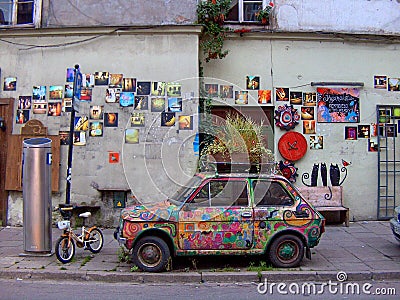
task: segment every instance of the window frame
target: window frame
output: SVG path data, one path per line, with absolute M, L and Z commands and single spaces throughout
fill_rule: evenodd
M 293 196 L 287 189 L 285 185 L 282 181 L 276 180 L 269 180 L 261 178 L 257 178 L 259 179 L 252 179 L 251 183 L 252 195 L 253 195 L 254 207 L 262 208 L 263 207 L 289 207 L 294 205 L 295 201 L 295 200 Z M 288 198 L 286 199 L 290 199 L 290 203 L 285 203 L 281 204 L 281 203 L 264 204 L 260 204 L 264 199 L 266 194 L 270 191 L 270 187 L 274 184 L 275 184 L 279 186 Z M 264 197 L 260 201 L 256 202 L 256 197 L 255 193 L 257 184 L 258 181 L 263 182 L 267 182 L 268 184 L 268 189 L 265 194 Z M 271 198 L 274 198 L 273 195 L 271 194 Z
M 13 3 L 12 4 L 12 13 L 11 24 L 0 24 L 0 28 L 30 27 L 39 28 L 40 26 L 41 19 L 42 3 L 43 0 L 31 0 L 33 3 L 33 22 L 31 23 L 17 24 L 18 20 L 17 18 L 18 16 L 18 4 L 19 0 L 8 0 Z
M 268 0 L 238 0 L 237 2 L 231 9 L 236 5 L 238 6 L 238 13 L 237 20 L 232 20 L 228 19 L 227 22 L 250 23 L 259 23 L 259 21 L 255 20 L 244 20 L 244 14 L 245 8 L 244 10 L 245 3 L 258 2 L 262 2 L 262 4 L 261 4 L 263 9 L 268 5 L 270 1 Z

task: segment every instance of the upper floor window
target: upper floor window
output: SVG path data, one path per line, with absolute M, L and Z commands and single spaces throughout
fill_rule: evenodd
M 41 6 L 41 0 L 0 0 L 0 26 L 6 26 L 29 25 L 39 25 Z
M 271 0 L 262 0 L 256 1 L 250 0 L 233 0 L 231 4 L 231 8 L 228 14 L 226 19 L 227 21 L 250 22 L 257 22 L 256 13 L 260 10 L 264 8 Z

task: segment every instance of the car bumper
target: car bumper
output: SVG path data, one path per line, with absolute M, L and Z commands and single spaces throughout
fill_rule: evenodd
M 115 230 L 114 235 L 114 237 L 118 242 L 120 245 L 125 245 L 127 240 L 127 239 L 122 237 L 121 234 L 120 228 L 119 227 Z
M 390 221 L 390 226 L 394 236 L 397 240 L 398 241 L 400 242 L 400 223 L 395 219 L 397 218 L 392 218 Z

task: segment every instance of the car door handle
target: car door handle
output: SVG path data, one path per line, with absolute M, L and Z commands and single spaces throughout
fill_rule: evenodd
M 248 218 L 252 217 L 252 213 L 250 212 L 242 212 L 241 216 L 244 218 Z

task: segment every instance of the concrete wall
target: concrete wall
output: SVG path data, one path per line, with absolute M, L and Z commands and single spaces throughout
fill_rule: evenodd
M 350 209 L 351 219 L 360 220 L 375 219 L 377 214 L 377 152 L 367 152 L 368 139 L 359 139 L 355 141 L 349 141 L 344 139 L 344 126 L 376 123 L 376 115 L 375 110 L 377 104 L 398 104 L 400 99 L 400 93 L 374 88 L 374 75 L 386 75 L 390 77 L 398 77 L 400 73 L 395 63 L 399 52 L 399 43 L 388 44 L 382 43 L 364 43 L 356 39 L 346 41 L 326 38 L 311 35 L 304 39 L 294 36 L 274 34 L 269 36 L 265 35 L 251 35 L 233 38 L 226 43 L 226 48 L 231 51 L 225 59 L 210 62 L 205 70 L 205 76 L 210 77 L 209 82 L 224 80 L 242 89 L 246 89 L 246 75 L 253 75 L 260 76 L 260 89 L 273 89 L 279 87 L 286 87 L 293 91 L 316 92 L 316 87 L 312 87 L 310 83 L 320 81 L 363 82 L 365 86 L 360 89 L 360 123 L 316 123 L 316 135 L 322 135 L 324 139 L 324 150 L 308 150 L 305 156 L 295 163 L 299 176 L 295 184 L 301 185 L 301 175 L 306 172 L 311 174 L 313 163 L 327 162 L 329 177 L 329 163 L 342 165 L 341 158 L 352 163 L 348 168 L 348 176 L 343 184 L 344 202 Z M 275 126 L 275 146 L 286 131 Z M 257 107 L 257 94 L 250 90 L 251 97 L 248 106 L 252 105 Z M 302 132 L 302 120 L 294 130 Z M 275 148 L 276 157 L 278 161 L 283 159 Z M 233 100 L 227 100 L 228 105 L 234 105 Z M 323 185 L 319 176 L 318 186 Z M 304 134 L 308 142 L 310 135 Z M 278 104 L 274 102 L 275 110 Z M 300 105 L 295 107 L 300 111 Z
M 109 35 L 87 42 L 78 43 L 71 46 L 62 46 L 30 48 L 22 45 L 60 45 L 97 36 L 98 32 L 86 32 L 84 37 L 70 32 L 66 35 L 9 37 L 8 41 L 19 44 L 2 44 L 0 48 L 0 61 L 2 77 L 17 77 L 17 91 L 1 91 L 1 97 L 13 97 L 17 100 L 20 95 L 32 95 L 32 86 L 66 85 L 66 70 L 79 63 L 82 73 L 108 72 L 113 73 L 121 73 L 126 77 L 133 77 L 140 81 L 159 81 L 180 83 L 182 88 L 183 110 L 175 115 L 193 115 L 193 130 L 179 130 L 178 122 L 172 127 L 161 127 L 161 113 L 150 111 L 150 97 L 148 110 L 142 111 L 145 115 L 147 126 L 139 128 L 140 134 L 139 144 L 126 144 L 124 134 L 126 128 L 131 128 L 130 115 L 134 111 L 133 107 L 122 107 L 117 103 L 105 103 L 105 91 L 108 86 L 94 86 L 91 103 L 81 103 L 78 115 L 89 115 L 90 105 L 104 105 L 104 112 L 115 112 L 119 114 L 119 126 L 114 128 L 110 127 L 104 128 L 102 137 L 90 137 L 86 134 L 87 142 L 86 146 L 74 146 L 73 157 L 71 203 L 94 205 L 101 205 L 101 224 L 112 226 L 118 221 L 119 209 L 114 209 L 112 201 L 102 201 L 101 189 L 132 189 L 133 194 L 141 201 L 156 201 L 164 199 L 178 188 L 193 173 L 197 162 L 193 147 L 194 136 L 197 132 L 198 88 L 198 29 L 192 28 L 177 34 L 169 34 L 165 33 Z M 30 110 L 30 118 L 39 119 L 48 129 L 50 135 L 58 135 L 60 131 L 69 131 L 70 113 L 64 113 L 59 117 L 35 114 Z M 9 198 L 9 225 L 21 224 L 22 193 L 11 192 Z M 65 202 L 66 169 L 68 146 L 61 146 L 60 193 L 53 195 L 53 205 Z M 109 151 L 120 153 L 120 163 L 109 164 Z M 14 123 L 13 134 L 19 134 L 22 125 Z M 129 196 L 128 204 L 134 201 Z

